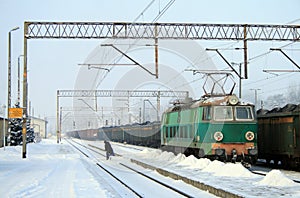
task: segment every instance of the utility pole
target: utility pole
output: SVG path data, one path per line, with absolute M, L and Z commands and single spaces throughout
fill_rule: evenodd
M 18 60 L 18 100 L 17 101 L 19 106 L 20 104 L 20 92 L 21 88 L 20 90 L 21 82 L 20 72 L 21 74 L 20 69 L 20 58 L 25 55 L 19 55 Z
M 6 124 L 5 117 L 5 111 L 6 105 L 5 104 L 2 106 L 3 110 L 3 147 L 5 151 L 5 136 L 6 138 L 5 134 L 6 130 L 6 128 L 5 124 L 6 126 L 5 122 Z
M 251 89 L 249 90 L 254 90 L 255 96 L 255 107 L 257 110 L 257 102 L 258 100 L 257 91 L 262 89 Z
M 19 27 L 14 27 L 16 28 L 11 29 L 8 34 L 8 91 L 7 112 L 8 118 L 9 116 L 9 110 L 11 106 L 11 32 L 15 31 L 19 29 Z
M 9 113 L 11 106 L 11 32 L 15 31 L 19 29 L 19 27 L 14 27 L 16 28 L 11 29 L 8 34 L 8 84 L 7 107 L 7 118 L 9 124 L 10 113 Z M 23 136 L 23 149 L 25 144 L 25 150 L 26 148 L 26 133 L 25 136 L 25 143 L 24 140 L 24 133 Z M 26 158 L 26 153 L 24 154 L 23 152 L 23 158 Z M 7 131 L 3 131 L 5 135 L 5 133 Z M 8 126 L 9 128 L 9 125 Z

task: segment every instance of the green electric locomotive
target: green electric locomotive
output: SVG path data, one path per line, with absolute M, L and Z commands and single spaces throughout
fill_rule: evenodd
M 258 152 L 257 147 L 257 121 L 254 112 L 254 105 L 241 102 L 235 95 L 229 94 L 230 95 L 208 96 L 203 96 L 200 100 L 187 102 L 183 102 L 175 104 L 165 112 L 162 117 L 161 130 L 161 146 L 163 150 L 170 151 L 176 153 L 183 153 L 187 155 L 193 155 L 197 157 L 204 157 L 212 159 L 217 159 L 223 161 L 240 161 L 253 164 L 256 161 Z

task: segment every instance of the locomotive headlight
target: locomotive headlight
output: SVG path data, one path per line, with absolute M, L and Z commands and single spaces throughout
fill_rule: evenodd
M 221 141 L 222 140 L 224 136 L 223 136 L 222 132 L 218 131 L 214 133 L 214 139 L 217 141 Z
M 254 140 L 255 136 L 255 135 L 252 131 L 248 131 L 247 133 L 246 131 L 245 138 L 249 141 L 250 141 Z
M 229 97 L 228 102 L 230 105 L 236 105 L 239 101 L 238 97 L 234 95 L 233 95 Z

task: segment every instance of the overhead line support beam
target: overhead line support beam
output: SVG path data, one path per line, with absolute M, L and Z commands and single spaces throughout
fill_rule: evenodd
M 110 46 L 120 53 L 135 64 L 136 65 L 137 65 L 147 72 L 151 75 L 155 76 L 154 75 L 156 74 L 154 74 L 146 68 L 132 58 L 125 53 L 115 46 L 111 44 L 106 44 L 104 45 L 100 45 L 103 46 Z
M 189 92 L 187 91 L 165 91 L 161 90 L 161 91 L 141 90 L 136 91 L 122 90 L 57 90 L 57 96 L 60 97 L 159 97 L 173 97 L 184 98 L 189 97 Z
M 208 48 L 205 50 L 210 51 L 216 51 L 218 54 L 225 62 L 232 70 L 241 80 L 242 78 L 242 77 L 234 68 L 225 58 L 219 51 L 218 49 L 210 49 Z
M 142 23 L 98 22 L 24 22 L 28 29 L 24 36 L 28 39 L 99 39 L 109 38 L 116 39 L 182 39 L 227 40 L 256 41 L 260 40 L 269 41 L 299 41 L 300 37 L 300 26 L 294 25 L 266 25 L 244 24 L 214 24 L 180 23 Z
M 283 51 L 282 49 L 276 48 L 272 48 L 269 50 L 278 51 L 279 51 L 291 62 L 299 69 L 300 69 L 300 66 L 294 61 L 284 52 Z

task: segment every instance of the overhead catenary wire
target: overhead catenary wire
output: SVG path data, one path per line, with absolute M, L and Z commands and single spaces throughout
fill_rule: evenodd
M 195 65 L 190 64 L 186 66 L 185 66 L 177 75 L 170 78 L 165 84 L 166 85 L 167 85 L 174 81 L 185 72 L 186 72 L 186 69 L 191 69 L 190 67 L 194 68 L 195 69 L 199 69 L 195 67 Z M 212 59 L 217 56 L 217 54 L 213 54 L 215 55 L 205 57 L 204 59 L 200 60 L 199 61 L 200 57 L 199 55 L 198 59 L 192 60 L 190 61 L 193 62 L 202 63 L 208 61 L 206 60 Z M 239 41 L 236 41 L 232 43 L 227 44 L 229 43 L 218 45 L 214 46 L 214 48 L 222 46 L 222 47 L 225 46 L 230 45 L 226 48 L 222 48 L 225 49 L 229 49 L 233 47 L 235 45 L 239 43 Z M 176 87 L 177 88 L 183 87 L 188 84 L 186 83 L 183 84 Z M 193 82 L 196 82 L 197 80 L 201 80 L 202 78 L 202 77 L 196 80 L 191 81 Z M 161 89 L 163 87 L 162 85 L 157 89 Z
M 175 1 L 176 0 L 171 0 L 163 9 L 161 12 L 159 9 L 159 14 L 157 15 L 153 21 L 154 22 L 158 21 L 158 20 L 171 6 Z M 133 22 L 136 22 L 140 17 L 144 15 L 144 14 L 153 4 L 155 0 L 154 0 L 150 2 L 143 10 L 134 20 Z M 134 45 L 141 39 L 135 39 L 134 42 L 133 42 L 129 44 L 127 49 L 124 52 L 124 54 L 127 54 L 129 52 L 133 45 Z M 97 89 L 106 77 L 107 77 L 108 73 L 109 72 L 106 72 L 99 81 L 96 85 L 96 87 Z M 111 65 L 110 69 L 108 70 L 112 70 L 113 68 L 113 64 L 118 62 L 122 59 L 124 55 L 120 55 Z M 95 78 L 93 84 L 95 84 L 97 80 L 97 78 Z M 117 39 L 113 41 L 113 43 L 117 42 Z M 97 75 L 98 77 L 99 72 L 98 70 Z

